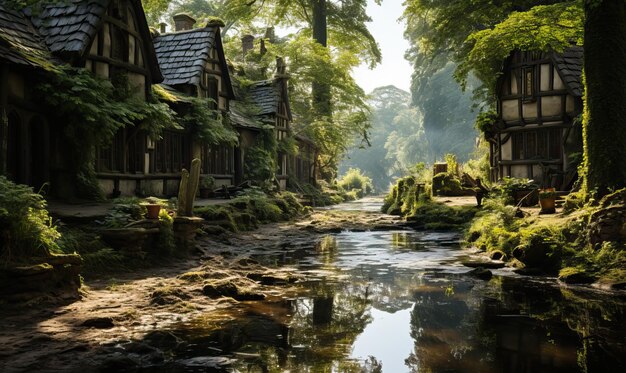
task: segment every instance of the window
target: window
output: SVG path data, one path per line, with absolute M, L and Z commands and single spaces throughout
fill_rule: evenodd
M 165 131 L 163 134 L 163 138 L 155 144 L 155 172 L 160 173 L 175 173 L 181 171 L 185 162 L 185 151 L 183 134 L 176 132 Z
M 526 67 L 522 69 L 522 80 L 523 78 L 522 85 L 523 89 L 522 90 L 524 100 L 535 100 L 535 67 Z
M 97 171 L 102 172 L 124 172 L 124 130 L 120 129 L 115 135 L 110 145 L 106 147 L 99 147 L 97 152 L 98 156 L 96 164 Z
M 209 77 L 207 86 L 208 92 L 209 104 L 209 108 L 213 110 L 217 110 L 218 108 L 219 97 L 218 96 L 218 81 L 214 78 L 210 78 Z
M 234 161 L 233 154 L 233 147 L 226 145 L 208 145 L 203 147 L 201 156 L 203 173 L 207 174 L 222 175 L 228 175 L 233 173 L 233 165 Z
M 562 148 L 561 137 L 561 129 L 554 128 L 552 129 L 541 129 L 534 131 L 530 131 L 513 134 L 512 138 L 513 152 L 513 160 L 536 159 L 561 159 Z

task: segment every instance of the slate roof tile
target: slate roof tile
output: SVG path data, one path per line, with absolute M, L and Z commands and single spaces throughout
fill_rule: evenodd
M 98 21 L 105 12 L 109 0 L 67 0 L 63 2 L 45 5 L 42 11 L 38 14 L 32 16 L 32 22 L 41 34 L 45 36 L 44 40 L 49 48 L 53 52 L 81 52 L 88 48 L 86 44 L 90 41 L 97 31 Z M 79 43 L 66 43 L 67 40 L 74 40 Z
M 209 55 L 209 51 L 214 46 L 216 33 L 213 28 L 199 28 L 196 29 L 172 33 L 162 34 L 153 39 L 154 46 L 160 68 L 165 79 L 163 83 L 167 85 L 190 84 L 195 84 L 199 82 L 204 66 Z
M 582 96 L 584 88 L 582 82 L 583 58 L 583 48 L 579 46 L 574 46 L 565 50 L 562 54 L 554 53 L 553 56 L 555 63 L 561 77 L 575 96 Z
M 280 101 L 280 93 L 277 86 L 273 80 L 266 80 L 253 83 L 249 89 L 249 95 L 253 102 L 258 106 L 260 110 L 259 114 L 262 115 L 276 114 Z
M 42 67 L 50 62 L 51 57 L 48 50 L 43 42 L 41 37 L 36 31 L 28 19 L 20 12 L 9 9 L 0 4 L 0 57 L 13 63 L 37 67 Z

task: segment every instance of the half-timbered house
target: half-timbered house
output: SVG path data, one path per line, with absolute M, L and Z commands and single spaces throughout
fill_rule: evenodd
M 38 187 L 45 181 L 50 181 L 56 193 L 65 196 L 71 196 L 74 191 L 73 182 L 75 177 L 67 163 L 72 161 L 63 158 L 65 145 L 62 133 L 64 123 L 47 123 L 53 116 L 39 112 L 40 105 L 33 105 L 29 100 L 29 90 L 47 77 L 37 74 L 17 74 L 18 70 L 23 72 L 28 66 L 14 58 L 3 58 L 28 50 L 40 57 L 47 53 L 47 62 L 41 62 L 43 58 L 27 58 L 30 62 L 64 64 L 89 70 L 97 76 L 115 81 L 119 77 L 126 81 L 138 98 L 145 99 L 150 95 L 152 84 L 160 82 L 162 78 L 151 41 L 151 36 L 140 0 L 69 0 L 57 3 L 42 3 L 36 12 L 25 10 L 21 12 L 2 9 L 3 26 L 2 39 L 11 41 L 3 44 L 10 52 L 2 53 L 2 59 L 7 61 L 2 78 L 2 84 L 7 86 L 7 99 L 1 104 L 10 118 L 7 133 L 2 142 L 6 145 L 3 152 L 5 172 L 15 180 Z M 150 171 L 149 138 L 136 128 L 122 128 L 115 136 L 111 144 L 97 149 L 95 168 L 104 193 L 135 193 L 143 190 L 142 182 Z M 19 102 L 20 109 L 10 108 L 8 101 Z M 24 65 L 19 70 L 9 66 Z M 90 154 L 85 154 L 85 159 L 91 158 Z
M 226 116 L 230 107 L 230 100 L 235 99 L 229 71 L 222 44 L 219 22 L 211 22 L 204 27 L 194 29 L 195 20 L 186 14 L 174 15 L 175 32 L 160 34 L 154 38 L 154 45 L 164 79 L 162 84 L 166 89 L 175 90 L 185 95 L 206 99 L 208 106 Z M 217 186 L 234 184 L 238 166 L 235 161 L 235 147 L 231 144 L 208 144 L 194 139 L 188 129 L 179 131 L 166 131 L 162 139 L 155 144 L 155 172 L 178 173 L 189 164 L 192 158 L 201 158 L 202 173 L 214 177 Z
M 0 3 L 0 175 L 5 175 L 13 181 L 31 185 L 38 189 L 50 178 L 50 161 L 51 149 L 49 124 L 38 106 L 32 99 L 33 94 L 32 90 L 37 80 L 42 78 L 43 73 L 51 58 L 48 48 L 34 29 L 30 20 L 18 11 L 10 10 Z
M 573 124 L 582 111 L 582 102 L 583 86 L 581 80 L 583 51 L 581 47 L 571 47 L 562 53 L 550 52 L 514 51 L 507 60 L 497 86 L 497 119 L 490 137 L 491 180 L 498 180 L 508 176 L 533 179 L 544 186 L 565 189 L 569 187 L 573 179 L 570 154 L 580 151 L 580 129 Z
M 280 141 L 287 138 L 290 133 L 290 125 L 293 118 L 291 112 L 288 91 L 288 81 L 289 77 L 286 71 L 286 66 L 282 58 L 277 58 L 276 63 L 276 73 L 273 79 L 258 81 L 252 84 L 249 89 L 249 94 L 253 102 L 258 107 L 259 111 L 258 115 L 262 121 L 273 126 L 276 140 Z M 286 153 L 279 152 L 276 161 L 277 165 L 276 176 L 280 189 L 283 190 L 287 188 L 288 170 L 288 158 Z

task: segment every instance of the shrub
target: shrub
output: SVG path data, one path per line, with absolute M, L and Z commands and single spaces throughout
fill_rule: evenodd
M 342 178 L 337 181 L 337 185 L 344 190 L 349 192 L 354 191 L 353 194 L 357 195 L 360 198 L 373 192 L 373 184 L 371 178 L 370 178 L 363 174 L 361 170 L 357 168 L 350 168 Z
M 14 183 L 3 176 L 0 176 L 0 259 L 5 262 L 24 259 L 31 256 L 47 256 L 52 252 L 59 252 L 57 241 L 60 235 L 54 226 L 46 208 L 46 203 L 42 196 L 33 192 L 31 187 Z

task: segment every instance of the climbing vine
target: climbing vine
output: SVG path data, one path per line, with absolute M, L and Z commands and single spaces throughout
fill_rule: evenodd
M 88 198 L 99 198 L 101 193 L 97 184 L 94 167 L 96 147 L 110 144 L 117 131 L 126 127 L 135 127 L 146 132 L 151 138 L 159 138 L 164 128 L 181 128 L 174 120 L 174 112 L 166 105 L 150 95 L 145 101 L 142 94 L 138 94 L 136 87 L 131 87 L 125 74 L 118 74 L 111 81 L 97 77 L 85 70 L 69 67 L 61 67 L 50 73 L 51 77 L 35 88 L 50 113 L 56 117 L 58 123 L 62 124 L 63 136 L 67 144 L 67 163 L 76 176 L 75 183 L 77 195 Z

